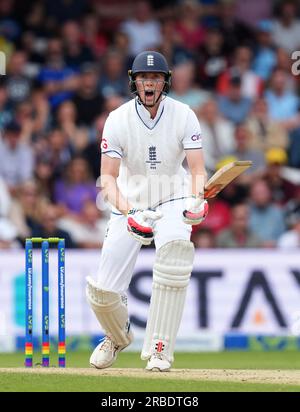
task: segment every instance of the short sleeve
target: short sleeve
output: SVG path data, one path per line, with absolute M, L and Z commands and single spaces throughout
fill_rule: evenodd
M 123 151 L 120 144 L 118 137 L 118 132 L 116 129 L 115 123 L 111 115 L 109 115 L 105 123 L 102 136 L 101 145 L 101 153 L 109 156 L 115 158 L 119 158 L 120 160 L 123 156 Z
M 185 150 L 202 148 L 202 141 L 201 130 L 199 122 L 195 114 L 192 110 L 191 111 L 190 109 L 187 117 L 187 121 L 182 141 L 183 147 Z

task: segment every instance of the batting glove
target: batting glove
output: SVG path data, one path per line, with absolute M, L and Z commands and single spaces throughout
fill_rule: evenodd
M 153 222 L 159 219 L 164 215 L 159 211 L 143 210 L 131 209 L 127 215 L 127 228 L 130 234 L 137 240 L 144 245 L 150 245 L 154 237 L 153 226 Z
M 183 212 L 183 219 L 184 223 L 191 225 L 196 225 L 201 223 L 206 217 L 208 213 L 209 207 L 209 206 L 207 201 L 195 196 L 192 196 L 186 200 L 185 209 Z

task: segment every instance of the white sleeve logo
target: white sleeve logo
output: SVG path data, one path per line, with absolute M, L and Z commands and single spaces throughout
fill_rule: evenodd
M 154 66 L 154 56 L 152 55 L 147 55 L 147 66 Z

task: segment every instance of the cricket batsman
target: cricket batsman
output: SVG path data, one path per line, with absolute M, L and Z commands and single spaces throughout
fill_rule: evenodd
M 202 223 L 208 212 L 208 205 L 204 197 L 204 188 L 206 177 L 203 157 L 200 126 L 197 117 L 189 107 L 167 96 L 171 85 L 171 75 L 166 59 L 159 52 L 145 51 L 136 57 L 129 72 L 130 90 L 136 97 L 111 112 L 105 124 L 102 140 L 101 182 L 102 192 L 112 209 L 107 233 L 103 247 L 96 281 L 88 276 L 86 292 L 88 301 L 106 335 L 90 356 L 90 365 L 100 369 L 109 367 L 114 363 L 119 352 L 128 346 L 133 340 L 128 313 L 126 294 L 141 246 L 155 242 L 156 254 L 153 270 L 153 281 L 150 307 L 141 358 L 147 361 L 146 371 L 169 371 L 174 359 L 174 346 L 182 316 L 187 288 L 193 266 L 194 248 L 190 240 L 192 225 Z M 190 174 L 181 166 L 185 156 Z

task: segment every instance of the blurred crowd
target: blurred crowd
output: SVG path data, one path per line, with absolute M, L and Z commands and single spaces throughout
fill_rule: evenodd
M 127 72 L 136 54 L 147 49 L 160 51 L 165 55 L 172 69 L 172 87 L 170 96 L 189 105 L 196 113 L 201 123 L 206 166 L 210 176 L 218 168 L 232 160 L 253 160 L 253 167 L 211 202 L 210 215 L 200 227 L 194 227 L 192 238 L 198 248 L 280 247 L 288 249 L 300 247 L 300 73 L 300 64 L 292 53 L 300 49 L 300 10 L 296 1 L 248 0 L 194 0 L 172 1 L 106 0 L 43 0 L 32 1 L 0 0 L 0 49 L 6 56 L 6 74 L 0 77 L 0 248 L 20 248 L 28 236 L 65 236 L 68 247 L 96 248 L 102 245 L 108 215 L 97 207 L 99 196 L 96 184 L 100 168 L 99 141 L 108 113 L 130 99 Z

